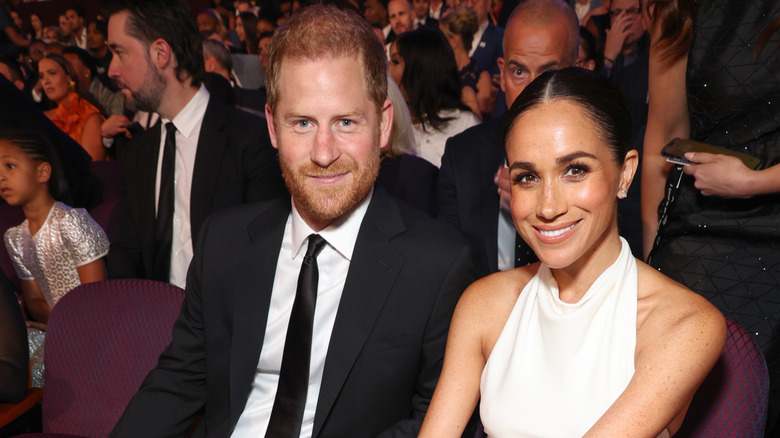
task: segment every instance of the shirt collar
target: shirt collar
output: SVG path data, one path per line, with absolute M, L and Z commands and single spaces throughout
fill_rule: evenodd
M 205 114 L 209 99 L 209 93 L 202 83 L 201 86 L 196 93 L 185 106 L 174 118 L 172 121 L 178 132 L 186 138 L 188 138 L 192 135 L 195 128 L 199 125 Z M 163 127 L 169 121 L 163 118 Z
M 478 32 L 480 35 L 484 33 L 489 25 L 490 24 L 490 20 L 488 19 L 478 28 Z
M 358 233 L 369 204 L 373 194 L 373 188 L 358 206 L 350 212 L 346 214 L 330 225 L 317 233 L 325 239 L 331 247 L 347 260 L 351 261 Z M 291 216 L 293 255 L 293 259 L 303 255 L 302 249 L 309 235 L 315 233 L 303 219 L 297 209 L 293 201 Z

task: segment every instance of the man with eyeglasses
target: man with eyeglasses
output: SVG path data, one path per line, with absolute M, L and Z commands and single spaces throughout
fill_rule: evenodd
M 623 93 L 632 116 L 638 123 L 645 124 L 647 116 L 647 96 L 649 37 L 642 17 L 640 0 L 613 0 L 609 12 L 611 26 L 606 32 L 606 38 L 604 46 L 604 75 L 611 78 Z

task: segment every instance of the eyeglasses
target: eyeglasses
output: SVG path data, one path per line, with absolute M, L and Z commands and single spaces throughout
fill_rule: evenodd
M 611 18 L 617 18 L 621 13 L 625 12 L 626 16 L 632 17 L 633 16 L 637 16 L 641 13 L 641 9 L 637 5 L 637 7 L 626 9 L 614 9 L 609 12 Z

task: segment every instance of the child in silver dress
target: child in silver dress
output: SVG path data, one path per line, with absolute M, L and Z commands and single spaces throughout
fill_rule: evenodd
M 102 258 L 108 253 L 109 243 L 105 233 L 84 209 L 74 209 L 56 200 L 63 191 L 64 182 L 54 150 L 46 140 L 34 134 L 20 131 L 6 131 L 0 134 L 0 195 L 9 205 L 21 206 L 26 218 L 21 224 L 7 230 L 4 237 L 5 244 L 21 282 L 22 295 L 26 310 L 32 320 L 28 321 L 31 364 L 34 386 L 42 386 L 43 374 L 43 339 L 47 321 L 52 308 L 68 291 L 81 284 L 105 279 L 105 270 Z

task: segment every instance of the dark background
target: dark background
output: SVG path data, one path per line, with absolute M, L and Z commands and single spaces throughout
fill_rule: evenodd
M 24 21 L 25 26 L 29 26 L 29 16 L 33 13 L 37 14 L 43 22 L 44 26 L 56 26 L 58 23 L 58 16 L 64 13 L 65 9 L 69 6 L 75 4 L 81 4 L 85 11 L 85 22 L 94 18 L 97 14 L 101 12 L 100 0 L 49 0 L 45 1 L 28 2 L 24 3 L 20 1 L 18 8 L 20 15 Z M 200 11 L 209 7 L 210 0 L 188 0 L 189 5 L 195 14 Z

